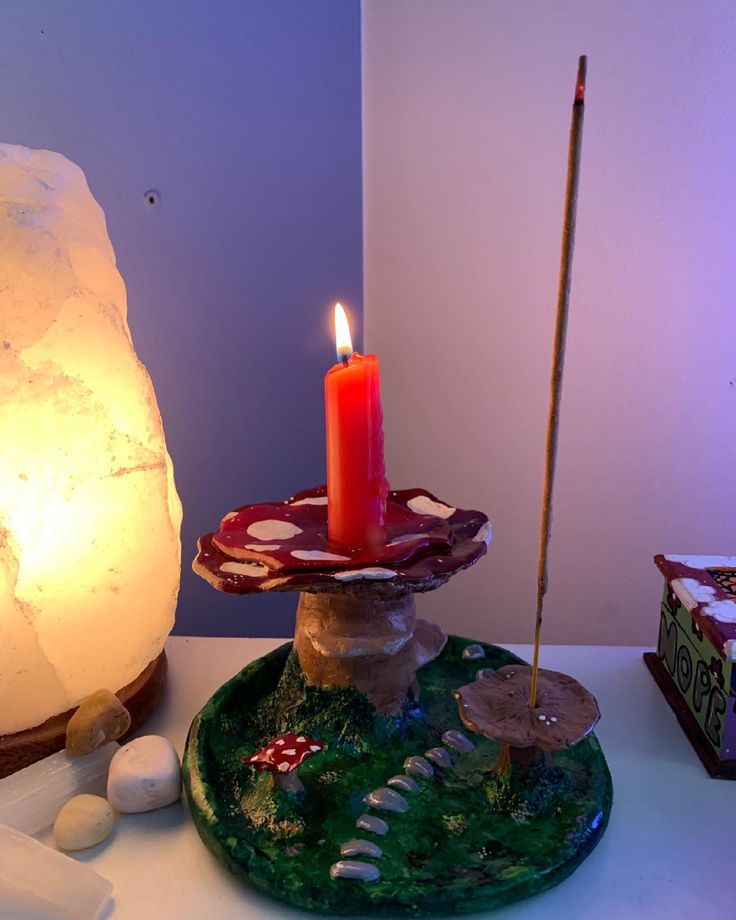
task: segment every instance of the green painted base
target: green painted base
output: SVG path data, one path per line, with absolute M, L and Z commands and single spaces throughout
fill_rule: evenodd
M 225 866 L 260 890 L 299 907 L 333 914 L 418 915 L 437 913 L 463 913 L 501 906 L 541 892 L 566 878 L 596 845 L 606 826 L 613 798 L 609 769 L 593 734 L 573 749 L 555 754 L 554 768 L 537 767 L 533 784 L 512 778 L 501 786 L 491 772 L 499 753 L 499 745 L 472 734 L 476 749 L 470 753 L 451 752 L 454 765 L 419 783 L 418 791 L 402 793 L 410 804 L 405 814 L 378 811 L 363 804 L 363 796 L 403 770 L 403 760 L 441 744 L 440 737 L 447 728 L 462 729 L 451 690 L 473 679 L 478 668 L 497 668 L 520 660 L 502 648 L 484 645 L 485 658 L 466 661 L 461 653 L 471 640 L 451 636 L 440 658 L 420 669 L 421 703 L 409 702 L 400 717 L 379 716 L 364 697 L 352 690 L 307 687 L 289 643 L 253 663 L 218 690 L 191 725 L 184 761 L 184 779 L 193 817 L 203 841 Z M 242 763 L 242 759 L 286 731 L 306 733 L 330 746 L 299 768 L 306 792 L 297 798 L 273 786 L 270 777 Z M 340 844 L 356 837 L 370 840 L 383 850 L 382 857 L 352 857 L 380 868 L 380 879 L 368 882 L 330 877 L 330 867 L 341 858 Z M 384 836 L 356 829 L 356 818 L 366 813 L 383 818 L 390 827 Z

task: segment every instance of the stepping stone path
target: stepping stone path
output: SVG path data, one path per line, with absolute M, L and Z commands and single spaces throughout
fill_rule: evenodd
M 444 747 L 435 747 L 425 752 L 425 756 L 417 755 L 406 757 L 403 766 L 405 774 L 398 774 L 388 779 L 387 786 L 372 791 L 364 796 L 363 802 L 374 809 L 397 813 L 405 813 L 409 808 L 409 801 L 395 790 L 410 793 L 419 792 L 420 788 L 413 775 L 428 781 L 436 774 L 432 763 L 443 769 L 450 769 L 453 765 L 452 757 Z M 342 878 L 368 882 L 381 878 L 380 868 L 373 864 L 357 860 L 340 860 L 330 867 L 330 878 Z M 340 845 L 340 856 L 362 856 L 381 858 L 383 853 L 380 847 L 371 841 L 360 839 L 351 839 Z M 476 745 L 460 731 L 451 728 L 440 736 L 443 744 L 460 754 L 472 753 Z M 389 832 L 389 824 L 380 817 L 364 813 L 356 820 L 356 829 L 383 836 Z M 485 657 L 485 651 L 480 644 L 471 644 L 464 649 L 462 657 L 467 660 Z M 482 671 L 478 671 L 476 677 L 480 677 Z

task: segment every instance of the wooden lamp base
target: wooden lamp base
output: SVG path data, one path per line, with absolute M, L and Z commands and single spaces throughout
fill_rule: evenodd
M 71 709 L 47 720 L 41 724 L 20 732 L 0 736 L 0 778 L 7 776 L 39 760 L 64 748 L 67 723 L 75 709 Z M 131 715 L 131 727 L 125 738 L 136 730 L 154 710 L 160 699 L 166 683 L 167 662 L 165 650 L 145 668 L 137 678 L 116 693 Z

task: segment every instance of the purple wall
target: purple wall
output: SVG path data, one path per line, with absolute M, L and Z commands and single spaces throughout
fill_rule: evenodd
M 289 635 L 297 597 L 292 595 L 238 599 L 218 594 L 190 572 L 197 535 L 215 526 L 221 514 L 240 503 L 281 498 L 324 480 L 322 378 L 333 357 L 328 311 L 334 299 L 341 299 L 359 316 L 362 286 L 360 10 L 359 0 L 270 0 L 210 3 L 164 0 L 143 4 L 86 0 L 65 4 L 29 0 L 0 9 L 0 49 L 3 65 L 0 139 L 60 151 L 80 165 L 105 213 L 128 293 L 130 324 L 137 351 L 153 377 L 184 507 L 182 584 L 175 632 L 214 635 Z M 143 193 L 156 188 L 161 201 L 149 206 Z

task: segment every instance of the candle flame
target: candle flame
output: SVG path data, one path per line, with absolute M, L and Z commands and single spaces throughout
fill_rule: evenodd
M 336 303 L 334 310 L 335 329 L 336 339 L 336 348 L 338 361 L 346 361 L 352 356 L 353 352 L 349 323 L 345 310 L 340 303 Z

